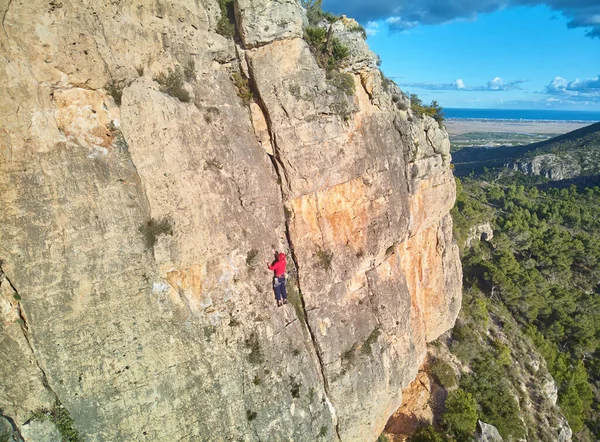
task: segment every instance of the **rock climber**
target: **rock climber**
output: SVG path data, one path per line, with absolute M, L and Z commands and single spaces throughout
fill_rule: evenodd
M 282 306 L 283 304 L 287 304 L 287 296 L 285 284 L 286 262 L 286 257 L 285 253 L 277 253 L 277 259 L 272 265 L 267 260 L 267 265 L 270 270 L 274 271 L 273 286 L 278 307 Z

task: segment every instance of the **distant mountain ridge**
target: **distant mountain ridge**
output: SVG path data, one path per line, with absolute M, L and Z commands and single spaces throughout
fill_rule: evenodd
M 464 176 L 473 172 L 477 174 L 491 169 L 511 169 L 529 175 L 542 176 L 550 180 L 555 181 L 600 174 L 600 122 L 544 141 L 521 146 L 490 148 L 465 148 L 453 154 L 453 162 L 455 166 L 455 175 Z

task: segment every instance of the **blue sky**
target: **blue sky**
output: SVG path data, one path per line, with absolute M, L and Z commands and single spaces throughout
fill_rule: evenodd
M 571 109 L 600 111 L 600 0 L 550 0 L 544 3 L 533 0 L 411 0 L 324 0 L 323 9 L 357 18 L 367 30 L 369 46 L 382 58 L 382 71 L 404 90 L 417 94 L 425 101 L 436 99 L 444 107 L 528 109 Z

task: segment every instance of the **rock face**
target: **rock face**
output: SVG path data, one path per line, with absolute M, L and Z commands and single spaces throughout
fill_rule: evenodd
M 479 442 L 503 442 L 503 439 L 499 433 L 496 427 L 492 425 L 479 420 L 478 423 L 478 433 L 475 439 Z
M 467 237 L 465 241 L 465 245 L 468 249 L 475 241 L 490 241 L 493 237 L 493 229 L 489 221 L 475 226 L 470 229 Z
M 403 401 L 402 405 L 390 418 L 384 430 L 388 439 L 394 442 L 404 442 L 420 428 L 433 424 L 434 419 L 442 413 L 447 393 L 445 389 L 436 383 L 430 375 L 424 371 L 420 370 L 417 376 L 409 386 L 403 390 Z
M 513 170 L 519 171 L 525 174 L 543 176 L 553 181 L 563 180 L 579 176 L 582 172 L 582 168 L 578 160 L 569 154 L 565 154 L 560 157 L 554 154 L 544 154 L 534 157 L 528 161 L 511 164 Z
M 65 407 L 80 435 L 88 441 L 221 439 L 228 440 L 374 440 L 402 401 L 401 391 L 414 379 L 429 342 L 452 326 L 461 304 L 461 269 L 449 212 L 455 197 L 447 134 L 431 119 L 418 119 L 398 109 L 361 41 L 344 69 L 353 76 L 356 93 L 345 97 L 329 81 L 300 35 L 306 19 L 297 2 L 237 1 L 235 15 L 243 46 L 216 33 L 221 12 L 216 1 L 120 2 L 12 0 L 0 2 L 0 87 L 4 98 L 0 104 L 0 308 L 1 315 L 0 411 L 18 437 L 34 428 L 33 412 Z M 264 260 L 272 257 L 272 249 L 288 252 L 290 304 L 280 309 L 275 305 Z

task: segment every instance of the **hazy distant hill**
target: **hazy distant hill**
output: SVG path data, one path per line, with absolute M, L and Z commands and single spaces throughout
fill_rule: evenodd
M 465 148 L 453 153 L 453 162 L 455 166 L 455 174 L 459 176 L 469 175 L 472 171 L 477 174 L 489 169 L 507 168 L 520 171 L 525 174 L 542 176 L 553 181 L 600 174 L 600 122 L 548 140 L 523 146 L 488 148 Z

